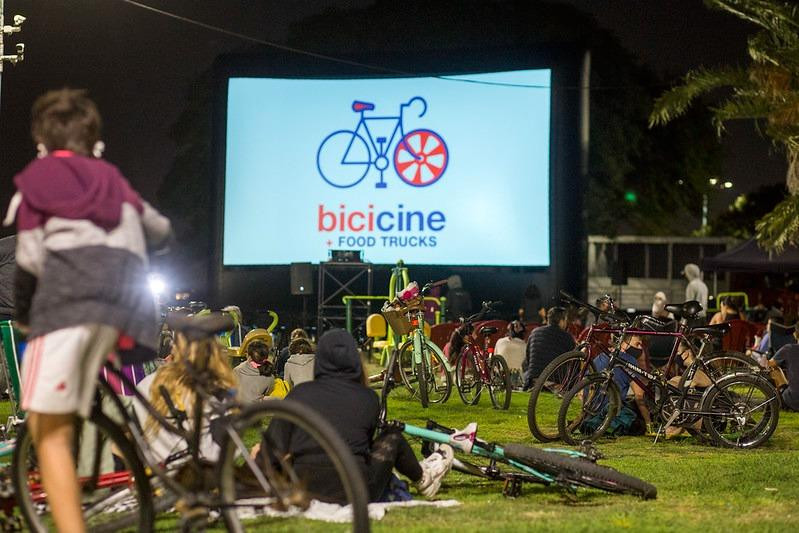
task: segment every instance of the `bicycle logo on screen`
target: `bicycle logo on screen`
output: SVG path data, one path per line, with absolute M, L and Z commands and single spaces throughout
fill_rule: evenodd
M 351 188 L 363 181 L 373 166 L 380 174 L 375 188 L 387 188 L 383 173 L 389 168 L 391 156 L 396 174 L 404 183 L 416 187 L 425 187 L 437 182 L 443 175 L 448 165 L 449 155 L 446 144 L 439 134 L 429 129 L 418 129 L 405 133 L 403 123 L 403 115 L 407 108 L 421 109 L 417 117 L 421 117 L 427 112 L 427 104 L 423 97 L 416 96 L 400 106 L 398 116 L 365 116 L 365 112 L 375 110 L 375 104 L 357 100 L 352 103 L 352 110 L 361 115 L 354 130 L 342 129 L 327 135 L 320 145 L 317 154 L 317 168 L 322 179 L 334 188 Z M 390 136 L 374 136 L 371 129 L 377 129 L 378 120 L 384 127 L 385 131 L 391 130 Z M 393 156 L 388 153 L 394 145 Z

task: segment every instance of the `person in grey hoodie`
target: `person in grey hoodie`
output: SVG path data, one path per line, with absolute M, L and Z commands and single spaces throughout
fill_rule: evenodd
M 259 400 L 271 393 L 275 384 L 273 365 L 268 360 L 270 348 L 265 341 L 253 341 L 247 347 L 247 360 L 235 367 L 234 372 L 239 383 L 238 396 L 239 400 L 245 404 Z
M 697 316 L 705 318 L 708 301 L 708 286 L 702 281 L 700 268 L 695 264 L 689 263 L 684 266 L 684 274 L 689 283 L 686 288 L 685 295 L 685 301 L 697 301 L 702 305 L 702 310 Z
M 303 338 L 297 338 L 291 342 L 288 348 L 290 355 L 284 367 L 284 380 L 288 383 L 289 389 L 293 389 L 297 385 L 304 382 L 313 380 L 314 376 L 314 361 L 315 357 L 313 349 L 309 341 Z

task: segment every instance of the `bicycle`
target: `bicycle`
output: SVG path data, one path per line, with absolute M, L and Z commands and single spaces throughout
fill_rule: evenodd
M 397 298 L 391 303 L 386 303 L 381 311 L 395 333 L 410 337 L 397 350 L 393 350 L 386 367 L 383 381 L 385 389 L 387 383 L 394 380 L 394 368 L 412 397 L 419 397 L 421 405 L 426 408 L 431 403 L 445 403 L 451 394 L 452 384 L 452 368 L 440 348 L 426 336 L 425 330 L 423 298 L 433 287 L 445 284 L 446 280 L 427 283 L 416 297 L 404 302 Z
M 386 188 L 384 173 L 389 165 L 388 152 L 399 133 L 399 138 L 394 149 L 393 162 L 396 173 L 404 183 L 417 187 L 430 186 L 443 176 L 449 161 L 448 149 L 442 137 L 434 131 L 427 129 L 418 129 L 404 133 L 404 111 L 417 102 L 423 107 L 417 117 L 425 116 L 427 104 L 423 97 L 416 96 L 400 106 L 398 116 L 365 116 L 365 111 L 374 111 L 375 104 L 356 100 L 352 104 L 352 110 L 361 115 L 354 130 L 337 130 L 325 137 L 319 147 L 316 159 L 318 172 L 324 181 L 335 188 L 347 188 L 355 186 L 363 180 L 373 165 L 380 175 L 376 188 Z M 369 124 L 380 121 L 395 121 L 390 136 L 373 136 Z
M 289 457 L 271 445 L 264 430 L 272 420 L 284 420 L 310 435 L 324 451 L 334 466 L 348 502 L 352 504 L 353 531 L 369 531 L 368 495 L 362 475 L 348 447 L 330 425 L 312 410 L 290 401 L 266 401 L 241 407 L 232 391 L 215 389 L 212 369 L 208 366 L 211 356 L 221 357 L 217 351 L 222 349 L 214 335 L 232 328 L 231 318 L 216 314 L 199 317 L 168 317 L 167 322 L 176 335 L 176 353 L 183 357 L 193 393 L 190 411 L 179 409 L 164 387 L 159 392 L 168 407 L 169 416 L 162 415 L 113 364 L 106 364 L 107 371 L 127 384 L 160 429 L 179 437 L 186 447 L 174 451 L 162 461 L 156 458 L 146 439 L 142 421 L 133 416 L 103 378 L 98 382 L 105 402 L 96 401 L 88 421 L 77 420 L 73 452 L 78 469 L 84 518 L 90 531 L 115 531 L 132 528 L 138 531 L 152 531 L 156 514 L 174 507 L 179 512 L 182 530 L 206 526 L 214 510 L 221 515 L 228 531 L 245 531 L 238 514 L 243 510 L 306 508 L 315 496 L 294 470 Z M 47 531 L 52 525 L 47 498 L 39 482 L 36 456 L 29 433 L 23 425 L 14 452 L 11 473 L 19 507 L 31 531 Z M 202 420 L 209 415 L 214 421 L 213 432 L 219 444 L 219 460 L 214 462 L 201 454 L 201 441 L 208 425 Z M 262 443 L 256 453 L 250 450 L 255 443 Z M 114 406 L 114 413 L 107 413 L 106 403 Z
M 607 367 L 601 371 L 589 374 L 572 387 L 563 397 L 558 416 L 558 426 L 561 438 L 571 444 L 587 439 L 594 441 L 604 434 L 619 411 L 622 401 L 614 375 L 614 370 L 619 369 L 641 388 L 654 416 L 660 423 L 658 436 L 671 426 L 684 427 L 696 433 L 695 424 L 701 420 L 703 430 L 715 445 L 729 447 L 755 447 L 766 441 L 775 430 L 779 419 L 779 399 L 777 391 L 758 369 L 745 372 L 736 372 L 718 377 L 701 354 L 714 339 L 724 335 L 728 328 L 723 325 L 692 328 L 691 335 L 702 339 L 702 346 L 692 362 L 674 385 L 658 371 L 649 372 L 620 356 L 622 335 L 617 341 L 614 350 L 610 351 Z M 667 304 L 666 309 L 671 312 L 678 312 L 691 320 L 702 308 L 697 302 L 688 302 L 679 307 Z M 700 371 L 706 375 L 711 385 L 705 387 L 694 385 L 693 381 Z M 624 330 L 624 336 L 652 334 L 645 330 L 637 329 L 633 326 Z M 739 389 L 749 387 L 743 400 Z M 688 341 L 682 332 L 678 332 L 677 338 Z M 686 342 L 687 350 L 694 351 L 690 342 Z M 674 358 L 673 352 L 667 368 Z
M 583 339 L 575 349 L 560 355 L 550 362 L 536 379 L 531 390 L 527 413 L 528 426 L 533 436 L 541 442 L 551 442 L 559 439 L 558 416 L 564 395 L 586 376 L 596 371 L 595 359 L 603 353 L 608 353 L 613 349 L 614 337 L 619 338 L 631 324 L 629 318 L 616 310 L 612 299 L 607 298 L 610 308 L 605 311 L 577 299 L 561 290 L 561 297 L 564 302 L 584 308 L 595 315 L 597 321 L 583 334 Z M 706 368 L 716 379 L 738 370 L 756 371 L 757 367 L 751 359 L 742 354 L 722 351 L 708 353 L 714 345 L 707 342 L 699 352 L 705 363 Z M 646 320 L 646 325 L 629 333 L 647 336 L 684 337 L 692 340 L 693 336 L 686 322 L 674 324 L 666 324 L 650 317 L 638 321 Z M 678 343 L 676 341 L 665 368 L 666 376 L 676 371 Z M 678 312 L 683 309 L 680 305 L 671 308 Z
M 380 427 L 384 430 L 397 430 L 423 441 L 423 455 L 430 455 L 434 443 L 451 445 L 455 451 L 470 456 L 469 461 L 456 456 L 452 468 L 463 473 L 487 479 L 504 481 L 503 494 L 507 497 L 518 497 L 521 493 L 523 483 L 529 482 L 555 486 L 574 494 L 576 487 L 591 487 L 610 492 L 633 494 L 644 499 L 654 499 L 658 493 L 656 487 L 637 478 L 595 463 L 601 456 L 593 446 L 585 446 L 582 451 L 554 449 L 537 449 L 518 444 L 502 445 L 477 439 L 477 423 L 471 423 L 459 432 L 429 420 L 425 428 L 395 420 L 387 421 L 387 402 L 390 389 L 384 386 L 381 395 Z M 487 464 L 476 464 L 474 460 L 488 460 Z M 509 470 L 501 470 L 500 464 L 507 466 Z
M 479 312 L 465 319 L 461 318 L 461 325 L 459 332 L 465 343 L 456 356 L 455 375 L 456 388 L 462 401 L 467 405 L 475 405 L 479 402 L 482 391 L 484 387 L 488 389 L 492 404 L 496 409 L 507 410 L 510 406 L 512 391 L 512 384 L 507 363 L 501 355 L 493 353 L 489 347 L 490 340 L 489 336 L 497 332 L 497 327 L 481 327 L 477 334 L 482 335 L 484 344 L 482 348 L 473 340 L 474 323 L 480 320 L 501 302 L 483 302 Z

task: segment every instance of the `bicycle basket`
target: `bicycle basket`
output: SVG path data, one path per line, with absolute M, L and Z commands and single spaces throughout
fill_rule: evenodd
M 386 319 L 394 333 L 401 335 L 407 335 L 413 327 L 408 317 L 409 313 L 423 309 L 423 301 L 421 297 L 417 297 L 406 302 L 402 302 L 396 300 L 383 306 L 381 313 Z
M 398 309 L 384 309 L 380 312 L 385 318 L 394 333 L 400 335 L 406 335 L 410 332 L 412 328 L 410 320 L 407 317 L 407 311 L 403 311 Z

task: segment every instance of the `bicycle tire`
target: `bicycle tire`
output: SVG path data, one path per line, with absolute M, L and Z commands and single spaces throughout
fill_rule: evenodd
M 600 489 L 608 492 L 632 494 L 644 499 L 654 499 L 657 495 L 657 488 L 653 485 L 633 476 L 618 471 L 610 467 L 597 464 L 585 459 L 572 457 L 554 452 L 532 448 L 518 444 L 508 444 L 504 446 L 505 456 L 558 479 L 567 481 L 574 484 Z
M 512 387 L 508 365 L 504 358 L 500 355 L 492 355 L 489 360 L 489 377 L 490 381 L 488 385 L 489 393 L 492 403 L 495 409 L 504 410 L 508 409 L 510 405 L 512 396 Z M 504 391 L 505 395 L 501 398 L 497 397 L 500 391 Z
M 292 424 L 295 430 L 302 430 L 314 439 L 323 450 L 335 469 L 352 509 L 352 531 L 359 533 L 367 533 L 370 528 L 368 510 L 369 494 L 362 472 L 349 447 L 333 427 L 315 411 L 309 407 L 288 399 L 282 400 L 268 400 L 250 405 L 229 422 L 229 427 L 240 437 L 250 430 L 264 429 L 262 422 L 266 419 L 276 418 Z M 241 472 L 236 462 L 241 455 L 237 453 L 241 450 L 228 432 L 222 442 L 218 465 L 218 476 L 222 506 L 221 511 L 228 531 L 239 533 L 245 531 L 239 519 L 234 505 L 237 501 L 236 488 L 236 476 Z M 291 490 L 304 494 L 306 487 L 301 479 L 294 478 Z M 289 480 L 283 478 L 272 481 L 276 483 L 285 483 Z M 264 503 L 258 503 L 257 507 L 263 507 Z
M 451 394 L 452 384 L 452 377 L 443 360 L 435 349 L 431 347 L 432 341 L 424 337 L 423 342 L 423 356 L 425 351 L 430 354 L 429 361 L 434 364 L 432 369 L 425 368 L 424 378 L 427 385 L 428 404 L 433 403 L 445 403 Z M 414 398 L 420 395 L 418 368 L 413 362 L 413 339 L 405 342 L 400 348 L 397 357 L 399 372 L 405 386 Z M 426 364 L 429 358 L 423 357 Z M 430 393 L 435 390 L 435 394 Z M 413 371 L 409 372 L 412 367 Z
M 95 410 L 88 421 L 78 420 L 76 424 L 90 424 L 99 429 L 98 440 L 102 432 L 107 440 L 93 442 L 102 442 L 98 453 L 93 453 L 86 463 L 84 457 L 78 453 L 82 431 L 75 434 L 75 446 L 73 452 L 77 457 L 76 463 L 80 471 L 96 472 L 96 468 L 114 468 L 114 460 L 108 463 L 109 456 L 104 456 L 107 466 L 103 466 L 101 454 L 105 451 L 110 451 L 109 445 L 116 448 L 114 455 L 120 454 L 132 477 L 133 483 L 128 483 L 128 487 L 135 491 L 136 504 L 128 515 L 113 517 L 102 504 L 111 505 L 110 501 L 124 497 L 121 491 L 107 492 L 101 487 L 97 492 L 105 500 L 91 501 L 90 497 L 96 493 L 89 493 L 84 485 L 81 491 L 84 506 L 91 503 L 91 507 L 84 509 L 84 518 L 87 523 L 87 530 L 94 532 L 116 532 L 129 529 L 137 531 L 153 531 L 155 512 L 153 507 L 151 487 L 144 468 L 134 447 L 117 425 L 101 412 Z M 37 533 L 51 530 L 42 515 L 45 511 L 41 503 L 36 503 L 31 489 L 35 474 L 27 466 L 35 461 L 35 452 L 26 423 L 20 429 L 12 461 L 12 478 L 18 506 L 30 530 Z M 115 469 L 103 473 L 108 476 L 119 471 Z M 90 521 L 94 517 L 105 519 L 97 523 Z M 117 508 L 125 508 L 124 504 L 117 502 Z M 86 512 L 99 511 L 87 516 Z M 101 461 L 99 467 L 97 461 L 98 457 Z
M 719 412 L 718 416 L 707 415 L 703 417 L 703 430 L 717 446 L 729 448 L 755 448 L 768 440 L 776 429 L 778 424 L 780 407 L 779 394 L 770 382 L 759 376 L 742 373 L 725 376 L 715 385 L 707 390 L 702 400 L 701 407 L 701 412 Z M 763 419 L 754 426 L 752 437 L 743 441 L 739 438 L 734 442 L 721 433 L 729 428 L 742 427 L 734 413 L 752 400 L 752 392 L 755 387 L 761 391 L 764 398 L 755 400 L 765 407 Z M 737 394 L 732 389 L 737 385 L 745 387 L 747 383 L 751 386 L 745 402 L 738 401 Z M 744 423 L 749 423 L 747 418 Z
M 576 445 L 585 440 L 595 441 L 604 435 L 620 408 L 621 402 L 619 391 L 611 375 L 597 373 L 587 376 L 571 389 L 564 397 L 558 416 L 558 425 L 560 438 L 568 444 Z M 596 418 L 601 417 L 598 424 L 594 430 L 589 429 L 590 433 L 585 433 L 585 422 Z M 571 403 L 576 400 L 582 402 L 579 408 L 570 410 Z M 576 418 L 570 419 L 575 411 L 580 415 Z M 589 401 L 585 402 L 586 394 Z
M 750 357 L 738 352 L 728 351 L 718 351 L 701 358 L 708 369 L 712 371 L 712 378 L 717 381 L 730 373 L 745 372 L 755 373 L 760 371 L 759 367 L 755 361 Z M 683 388 L 687 379 L 687 369 L 681 376 L 678 384 L 678 388 Z
M 338 130 L 331 133 L 323 139 L 317 151 L 316 160 L 317 170 L 324 181 L 330 185 L 337 188 L 344 189 L 353 187 L 359 184 L 367 175 L 372 165 L 371 154 L 368 143 L 357 131 L 349 130 Z M 361 151 L 365 150 L 365 154 L 368 161 L 354 163 L 352 162 L 345 164 L 351 168 L 363 167 L 363 172 L 357 171 L 353 177 L 335 178 L 326 174 L 323 168 L 325 166 L 322 161 L 325 148 L 331 140 L 341 134 L 350 138 L 347 150 L 352 149 L 352 145 L 357 139 L 362 146 Z M 342 162 L 344 157 L 344 153 L 342 153 Z M 339 165 L 344 164 L 339 161 Z
M 455 371 L 455 384 L 462 402 L 466 405 L 478 405 L 482 389 L 482 380 L 477 369 L 474 352 L 471 348 L 467 346 L 460 353 L 457 359 Z M 466 373 L 471 367 L 472 373 L 471 383 L 466 381 Z M 476 392 L 470 398 L 469 393 L 473 388 Z
M 549 363 L 536 379 L 531 391 L 528 403 L 527 418 L 529 428 L 534 438 L 541 442 L 550 442 L 560 439 L 557 424 L 557 419 L 563 396 L 583 377 L 582 364 L 586 359 L 586 354 L 576 350 L 562 354 Z M 553 414 L 554 423 L 550 425 L 545 425 L 545 420 L 549 418 L 549 413 L 538 404 L 543 391 L 551 392 L 557 404 Z M 574 363 L 580 363 L 579 372 L 575 373 L 565 367 Z M 562 368 L 566 369 L 564 375 L 557 378 L 554 382 L 550 378 L 555 375 Z M 596 372 L 593 363 L 589 361 L 589 367 L 585 373 L 589 374 Z
M 417 364 L 414 370 L 417 380 L 418 389 L 420 402 L 423 408 L 427 408 L 429 405 L 428 375 L 427 363 L 427 359 L 423 354 L 421 358 L 421 364 Z

